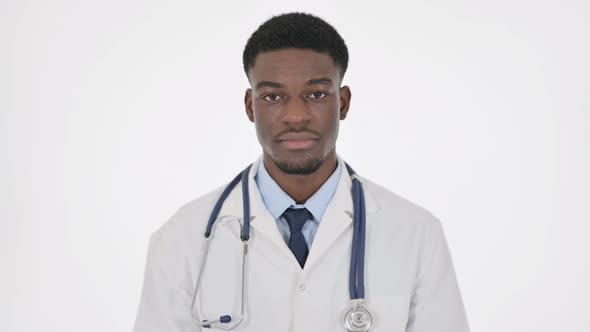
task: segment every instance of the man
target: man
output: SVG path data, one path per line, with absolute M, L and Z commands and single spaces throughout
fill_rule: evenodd
M 345 322 L 346 313 L 352 308 L 349 273 L 352 250 L 354 209 L 351 187 L 357 177 L 351 177 L 343 160 L 337 156 L 335 149 L 340 121 L 345 119 L 350 106 L 351 90 L 340 84 L 347 68 L 348 52 L 344 41 L 332 26 L 314 15 L 292 13 L 274 17 L 261 25 L 248 41 L 243 54 L 244 69 L 252 87 L 245 92 L 245 108 L 248 119 L 254 123 L 263 154 L 246 173 L 249 192 L 251 223 L 247 252 L 244 257 L 242 187 L 238 185 L 230 191 L 212 229 L 205 268 L 201 271 L 207 242 L 203 236 L 211 213 L 225 186 L 185 205 L 163 226 L 151 236 L 144 286 L 135 327 L 136 332 L 164 331 L 184 332 L 235 326 L 236 331 L 345 331 L 350 324 Z M 361 177 L 366 215 L 364 277 L 365 294 L 363 306 L 372 316 L 370 331 L 417 332 L 463 332 L 469 330 L 448 247 L 439 221 L 424 209 Z M 214 322 L 227 314 L 232 321 L 222 323 Z M 352 319 L 367 320 L 367 315 Z M 242 281 L 242 261 L 245 265 Z M 351 286 L 356 289 L 358 280 Z

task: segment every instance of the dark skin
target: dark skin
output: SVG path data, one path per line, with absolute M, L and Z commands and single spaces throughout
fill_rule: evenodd
M 251 87 L 245 91 L 245 107 L 248 118 L 255 124 L 258 139 L 263 149 L 263 162 L 270 175 L 285 192 L 299 204 L 303 204 L 316 192 L 337 168 L 337 160 L 335 148 L 339 127 L 339 121 L 344 120 L 349 109 L 351 94 L 349 86 L 340 86 L 341 82 L 340 68 L 328 53 L 321 53 L 310 50 L 289 48 L 257 54 L 254 65 L 248 70 L 248 76 Z

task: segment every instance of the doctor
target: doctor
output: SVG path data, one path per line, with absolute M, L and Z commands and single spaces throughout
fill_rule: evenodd
M 440 222 L 429 212 L 359 175 L 353 175 L 335 150 L 340 121 L 346 119 L 352 95 L 349 87 L 340 85 L 348 65 L 348 52 L 344 41 L 334 28 L 320 18 L 308 14 L 291 13 L 273 17 L 260 26 L 249 39 L 243 54 L 243 65 L 251 86 L 244 97 L 246 116 L 254 124 L 263 153 L 226 194 L 206 239 L 204 235 L 213 210 L 226 185 L 185 205 L 151 237 L 142 293 L 134 332 L 187 332 L 232 329 L 236 331 L 271 332 L 291 331 L 302 332 L 358 331 L 419 332 L 465 332 L 469 329 L 449 250 Z M 250 220 L 247 242 L 244 237 L 246 220 L 244 198 L 248 201 Z M 360 204 L 364 209 L 364 231 L 359 232 L 357 221 Z M 353 237 L 365 239 L 362 249 L 358 249 Z M 362 200 L 357 197 L 358 188 L 362 188 Z M 350 259 L 356 253 L 365 260 Z M 353 275 L 354 262 L 360 262 Z

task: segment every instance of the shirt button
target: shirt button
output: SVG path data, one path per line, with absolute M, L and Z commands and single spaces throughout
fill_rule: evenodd
M 298 288 L 299 288 L 300 291 L 304 291 L 306 288 L 305 284 L 299 284 Z

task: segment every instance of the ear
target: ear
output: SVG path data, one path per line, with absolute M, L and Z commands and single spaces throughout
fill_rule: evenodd
M 346 117 L 349 109 L 351 97 L 351 92 L 349 87 L 347 86 L 344 86 L 340 87 L 340 120 L 344 120 Z
M 254 117 L 252 105 L 252 91 L 249 87 L 245 92 L 244 102 L 245 106 L 245 110 L 248 117 L 251 122 L 254 122 Z

